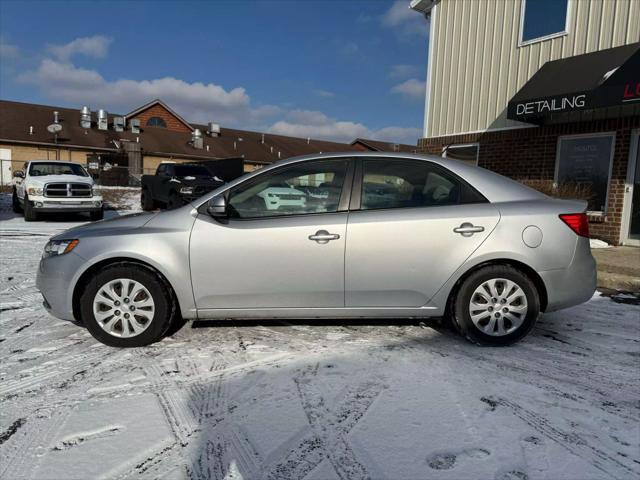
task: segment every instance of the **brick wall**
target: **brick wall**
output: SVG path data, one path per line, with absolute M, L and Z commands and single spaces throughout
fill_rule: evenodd
M 161 105 L 157 104 L 143 111 L 134 117 L 132 117 L 140 120 L 141 129 L 148 128 L 155 128 L 146 126 L 147 121 L 152 117 L 160 117 L 165 121 L 168 130 L 186 133 L 190 133 L 191 131 L 184 123 L 177 119 L 174 115 Z
M 441 155 L 444 147 L 455 144 L 478 142 L 480 144 L 478 165 L 515 179 L 528 180 L 554 180 L 557 146 L 559 136 L 603 132 L 615 132 L 615 147 L 606 216 L 590 217 L 590 230 L 593 237 L 600 238 L 612 244 L 619 244 L 624 194 L 624 188 L 627 172 L 631 134 L 634 129 L 640 128 L 640 116 L 612 119 L 541 126 L 541 127 L 486 132 L 421 139 L 418 144 L 418 152 Z

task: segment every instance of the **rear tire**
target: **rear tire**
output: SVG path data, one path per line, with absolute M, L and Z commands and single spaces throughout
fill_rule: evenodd
M 490 265 L 477 270 L 464 280 L 453 303 L 453 316 L 452 321 L 461 334 L 474 343 L 489 346 L 506 346 L 517 342 L 529 333 L 535 324 L 540 312 L 540 301 L 538 291 L 529 277 L 521 271 L 508 265 Z
M 176 308 L 171 292 L 161 277 L 147 268 L 132 263 L 119 263 L 107 267 L 95 275 L 88 283 L 80 298 L 80 309 L 82 321 L 94 338 L 107 345 L 121 348 L 145 346 L 160 340 L 170 327 Z M 98 292 L 107 292 L 106 297 Z M 127 284 L 131 288 L 127 292 Z
M 98 221 L 103 219 L 104 217 L 104 209 L 102 208 L 98 211 L 91 211 L 90 213 L 90 217 L 91 221 Z
M 12 197 L 12 209 L 14 213 L 21 213 L 22 209 L 18 198 L 16 189 L 14 187 Z
M 27 195 L 25 193 L 24 202 L 24 219 L 28 222 L 35 221 L 38 219 L 38 215 L 36 211 L 34 210 L 32 205 L 29 200 Z
M 146 211 L 150 211 L 154 209 L 155 209 L 155 203 L 148 189 L 143 189 L 141 193 L 141 204 L 142 210 Z

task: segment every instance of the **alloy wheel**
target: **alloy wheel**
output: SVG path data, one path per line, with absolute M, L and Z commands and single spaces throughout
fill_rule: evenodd
M 479 330 L 488 335 L 495 336 L 503 336 L 515 332 L 523 323 L 527 313 L 528 307 L 526 295 L 521 287 L 513 281 L 502 278 L 495 278 L 482 282 L 473 292 L 469 305 L 469 313 L 472 321 Z
M 155 309 L 155 303 L 148 289 L 140 283 L 132 279 L 120 278 L 108 282 L 98 289 L 93 301 L 93 312 L 97 322 L 103 330 L 113 336 L 125 338 L 137 336 L 147 329 L 153 320 Z

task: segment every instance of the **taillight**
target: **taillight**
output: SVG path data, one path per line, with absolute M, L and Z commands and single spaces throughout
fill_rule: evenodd
M 587 215 L 584 213 L 577 213 L 575 214 L 562 214 L 558 217 L 578 235 L 589 238 L 589 227 Z

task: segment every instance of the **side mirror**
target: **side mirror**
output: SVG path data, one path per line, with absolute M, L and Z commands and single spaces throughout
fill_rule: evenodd
M 25 176 L 23 171 L 22 170 L 18 170 L 13 173 L 13 177 L 18 178 L 24 178 Z
M 210 216 L 214 218 L 227 218 L 228 214 L 227 207 L 227 203 L 225 198 L 223 194 L 212 197 L 208 202 L 207 207 L 207 211 Z

